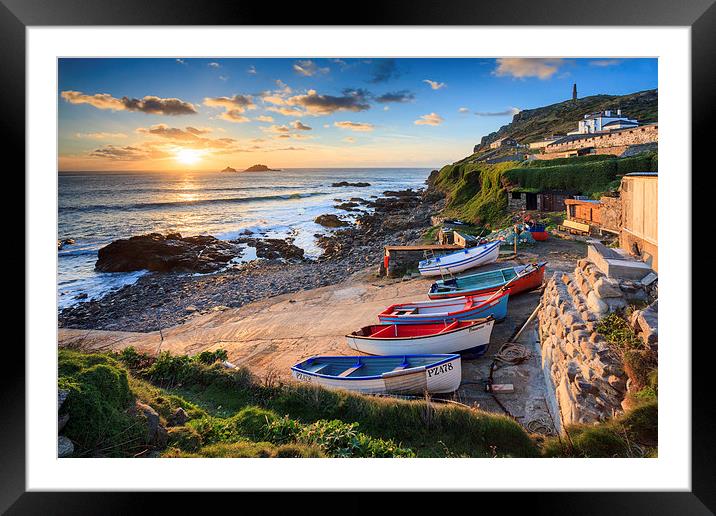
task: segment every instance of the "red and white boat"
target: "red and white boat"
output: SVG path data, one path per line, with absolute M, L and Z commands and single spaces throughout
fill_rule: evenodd
M 467 353 L 479 355 L 485 352 L 489 344 L 494 322 L 493 318 L 489 317 L 483 319 L 446 321 L 438 323 L 414 324 L 382 324 L 367 326 L 346 336 L 348 346 L 357 351 L 373 355 L 428 354 Z

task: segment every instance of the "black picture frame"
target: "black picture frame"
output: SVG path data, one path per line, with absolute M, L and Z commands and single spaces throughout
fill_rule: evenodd
M 0 0 L 0 100 L 3 143 L 19 160 L 15 170 L 24 170 L 25 128 L 25 30 L 28 26 L 193 25 L 421 25 L 476 26 L 480 25 L 581 26 L 683 26 L 691 28 L 692 114 L 692 150 L 694 171 L 702 164 L 711 166 L 699 172 L 710 173 L 713 165 L 708 128 L 716 109 L 716 0 L 691 0 L 679 3 L 668 0 L 548 0 L 487 2 L 476 0 L 443 1 L 419 0 L 399 0 L 384 4 L 364 2 L 348 16 L 336 14 L 349 6 L 319 1 L 310 3 L 310 10 L 303 2 L 271 10 L 257 3 L 183 0 Z M 692 488 L 691 492 L 483 493 L 473 499 L 476 510 L 494 504 L 521 505 L 534 514 L 713 514 L 716 509 L 716 405 L 710 395 L 712 339 L 705 339 L 692 346 Z M 129 493 L 53 493 L 25 492 L 25 353 L 16 348 L 14 358 L 6 348 L 5 360 L 12 360 L 12 367 L 4 367 L 0 379 L 0 510 L 10 514 L 119 513 L 138 512 L 158 495 Z M 424 511 L 445 502 L 442 498 L 400 496 L 400 506 L 407 511 L 415 503 Z M 341 506 L 356 509 L 362 495 L 351 494 L 344 497 Z M 698 305 L 693 297 L 691 306 L 701 306 L 701 317 L 692 315 L 692 322 L 709 320 L 704 312 L 713 304 Z M 213 503 L 232 500 L 228 497 L 211 494 Z M 300 504 L 304 496 L 295 494 L 290 497 L 290 504 Z M 687 335 L 684 342 L 671 344 L 686 347 L 691 345 Z M 242 495 L 245 510 L 253 504 Z M 687 180 L 691 171 L 669 171 L 683 174 Z M 178 509 L 183 497 L 172 499 Z

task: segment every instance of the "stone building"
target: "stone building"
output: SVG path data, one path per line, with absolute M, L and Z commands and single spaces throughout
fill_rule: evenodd
M 529 210 L 533 210 L 550 212 L 559 211 L 564 211 L 566 200 L 572 198 L 577 194 L 573 191 L 557 190 L 545 190 L 538 192 L 522 190 L 518 188 L 508 192 L 508 209 L 516 211 Z
M 621 155 L 627 148 L 631 146 L 658 142 L 658 124 L 652 124 L 639 127 L 586 134 L 576 134 L 568 135 L 544 147 L 545 154 L 540 157 L 546 159 L 552 159 L 558 157 L 566 157 L 592 153 L 603 153 Z
M 516 140 L 512 138 L 508 137 L 504 137 L 491 143 L 490 144 L 490 149 L 494 149 L 502 147 L 514 147 L 518 145 Z

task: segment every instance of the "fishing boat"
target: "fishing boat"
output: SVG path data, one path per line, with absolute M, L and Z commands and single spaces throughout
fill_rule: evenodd
M 544 241 L 548 239 L 548 234 L 545 225 L 537 223 L 529 226 L 529 231 L 534 240 L 539 241 Z
M 485 243 L 449 254 L 420 261 L 418 268 L 422 276 L 432 276 L 455 273 L 496 261 L 499 255 L 499 247 L 501 242 L 497 241 Z
M 423 324 L 382 324 L 366 326 L 346 336 L 348 346 L 357 351 L 373 355 L 395 355 L 403 353 L 414 354 L 466 353 L 480 355 L 485 352 L 489 344 L 494 322 L 494 318 L 486 318 L 477 320 L 463 321 L 457 320 Z
M 396 304 L 390 306 L 378 315 L 380 323 L 399 324 L 413 324 L 438 323 L 446 321 L 479 319 L 490 316 L 496 320 L 503 320 L 507 314 L 507 307 L 509 294 L 504 291 L 497 291 L 488 295 L 458 297 L 438 300 Z
M 315 356 L 302 361 L 291 368 L 292 376 L 300 382 L 310 383 L 329 388 L 344 389 L 371 394 L 393 393 L 406 394 L 443 393 L 453 392 L 458 389 L 461 381 L 461 360 L 459 354 L 419 354 L 417 355 L 370 356 Z
M 538 288 L 543 283 L 546 261 L 527 265 L 522 265 L 462 276 L 460 277 L 436 281 L 432 284 L 427 296 L 432 300 L 455 297 L 480 295 L 495 291 L 504 287 L 511 296 Z

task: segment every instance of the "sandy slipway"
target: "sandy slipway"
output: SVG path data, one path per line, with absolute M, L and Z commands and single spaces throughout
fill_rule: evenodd
M 360 200 L 375 211 L 362 213 L 347 227 L 316 234 L 318 245 L 324 249 L 323 255 L 317 260 L 304 259 L 292 242 L 259 241 L 248 237 L 239 238 L 235 243 L 247 243 L 257 247 L 257 255 L 269 258 L 235 266 L 230 265 L 220 272 L 202 275 L 179 272 L 148 273 L 133 284 L 111 292 L 99 299 L 79 303 L 61 311 L 59 315 L 59 326 L 64 328 L 118 330 L 141 332 L 155 331 L 180 324 L 193 315 L 225 307 L 236 308 L 258 300 L 283 294 L 319 288 L 341 282 L 350 275 L 369 266 L 375 271 L 382 258 L 382 248 L 388 244 L 410 244 L 420 239 L 423 230 L 430 227 L 430 216 L 441 208 L 442 196 L 429 192 L 407 190 L 396 192 L 385 192 L 386 197 L 370 201 Z

